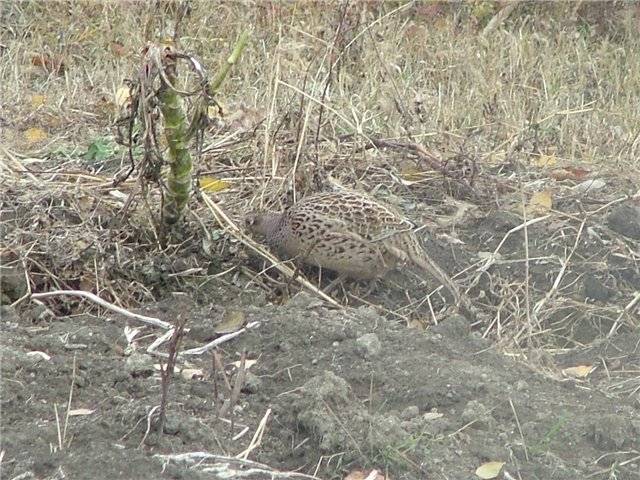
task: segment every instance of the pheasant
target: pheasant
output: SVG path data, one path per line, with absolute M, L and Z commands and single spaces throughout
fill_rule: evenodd
M 454 281 L 427 255 L 414 231 L 415 225 L 409 220 L 389 207 L 358 193 L 342 191 L 316 194 L 304 198 L 281 213 L 269 212 L 255 212 L 246 217 L 246 227 L 254 237 L 261 237 L 267 245 L 283 258 L 293 258 L 302 262 L 335 271 L 344 277 L 360 280 L 380 278 L 397 266 L 410 263 L 433 275 L 447 288 L 458 305 L 468 314 L 473 310 L 470 300 L 461 293 Z

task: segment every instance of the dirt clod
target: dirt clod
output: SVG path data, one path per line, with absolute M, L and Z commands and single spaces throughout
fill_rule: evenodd
M 640 239 L 640 206 L 630 203 L 624 203 L 614 208 L 608 216 L 607 221 L 610 228 L 616 232 L 634 239 Z
M 375 333 L 369 333 L 359 337 L 356 341 L 356 351 L 362 356 L 366 359 L 371 358 L 377 356 L 380 352 L 382 348 L 381 342 L 378 337 Z

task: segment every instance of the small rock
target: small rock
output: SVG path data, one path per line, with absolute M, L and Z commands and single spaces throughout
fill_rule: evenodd
M 419 415 L 419 408 L 416 406 L 407 406 L 400 414 L 400 418 L 404 420 L 409 420 Z
M 35 304 L 27 310 L 26 315 L 32 323 L 36 324 L 40 323 L 44 323 L 55 319 L 55 314 L 48 308 L 42 304 Z
M 381 352 L 382 346 L 380 341 L 378 337 L 375 333 L 369 333 L 364 335 L 363 335 L 356 340 L 356 352 L 362 356 L 366 359 L 372 358 L 376 356 Z
M 626 203 L 618 206 L 611 211 L 607 218 L 608 225 L 613 231 L 631 238 L 640 239 L 640 206 L 637 206 L 630 203 Z
M 606 186 L 606 182 L 601 179 L 591 179 L 580 183 L 572 187 L 573 190 L 579 193 L 587 193 L 595 191 L 600 189 Z
M 491 418 L 489 414 L 489 409 L 481 403 L 475 400 L 470 400 L 467 404 L 464 409 L 461 416 L 463 423 L 468 424 L 472 428 L 483 430 L 487 429 L 489 426 L 489 422 Z
M 0 275 L 2 278 L 2 282 L 0 282 L 0 292 L 5 299 L 9 302 L 14 302 L 26 294 L 28 290 L 24 272 L 21 268 L 3 265 L 0 268 Z
M 168 412 L 166 416 L 165 422 L 163 428 L 164 433 L 171 435 L 177 435 L 180 431 L 181 422 L 179 417 Z
M 610 450 L 619 449 L 623 447 L 625 443 L 632 441 L 634 435 L 628 418 L 620 415 L 612 414 L 597 416 L 591 426 L 591 436 L 596 446 L 602 450 Z
M 371 306 L 362 306 L 357 309 L 358 315 L 360 317 L 364 320 L 370 322 L 374 325 L 376 325 L 383 321 L 383 318 L 375 308 Z
M 314 296 L 302 290 L 301 292 L 297 294 L 289 301 L 288 306 L 293 309 L 301 309 L 305 310 L 319 307 L 323 305 L 323 302 Z
M 152 357 L 148 355 L 140 353 L 134 353 L 126 359 L 125 365 L 125 369 L 130 376 L 135 377 L 150 377 L 154 372 L 154 363 Z
M 521 391 L 526 391 L 529 387 L 528 383 L 524 380 L 521 379 L 516 382 L 515 390 L 520 392 Z
M 244 385 L 242 389 L 242 392 L 250 394 L 254 394 L 258 392 L 262 385 L 262 380 L 256 375 L 250 372 L 246 372 Z
M 585 274 L 582 280 L 583 292 L 584 297 L 597 301 L 606 302 L 613 294 L 613 290 L 606 286 L 603 281 L 592 274 Z
M 19 323 L 19 317 L 16 312 L 15 308 L 8 305 L 2 305 L 0 308 L 0 318 L 4 323 L 9 324 L 15 324 Z
M 469 321 L 463 315 L 454 314 L 444 320 L 437 325 L 435 325 L 429 330 L 434 334 L 439 334 L 450 337 L 463 338 L 469 335 L 470 327 Z

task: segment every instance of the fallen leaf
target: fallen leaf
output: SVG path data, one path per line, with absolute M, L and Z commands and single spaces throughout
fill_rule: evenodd
M 33 108 L 37 108 L 45 104 L 46 102 L 46 98 L 45 96 L 40 94 L 35 94 L 37 95 L 32 95 L 30 101 L 31 101 L 31 105 Z
M 48 134 L 40 128 L 29 128 L 24 132 L 24 136 L 29 143 L 36 143 L 46 139 Z
M 583 180 L 590 172 L 590 170 L 578 167 L 563 167 L 565 168 L 556 169 L 550 172 L 549 176 L 554 179 L 558 181 L 567 180 Z
M 221 117 L 221 111 L 222 111 L 221 107 L 215 105 L 211 105 L 207 107 L 207 116 L 210 121 L 212 121 Z
M 124 56 L 126 54 L 126 50 L 123 44 L 119 42 L 111 42 L 110 47 L 110 48 L 112 52 L 115 56 L 120 57 Z
M 180 372 L 181 377 L 186 380 L 191 380 L 197 378 L 202 378 L 204 377 L 204 373 L 202 369 L 183 368 Z
M 549 168 L 555 166 L 557 163 L 557 158 L 552 155 L 540 155 L 533 160 L 533 165 L 539 168 Z
M 122 86 L 116 91 L 115 98 L 115 103 L 119 108 L 123 108 L 128 105 L 131 101 L 131 94 L 130 90 L 128 86 Z
M 599 179 L 591 179 L 583 182 L 577 185 L 572 188 L 573 190 L 581 193 L 585 193 L 589 191 L 592 191 L 600 189 L 606 186 L 606 181 Z
M 422 331 L 426 330 L 425 323 L 422 321 L 417 319 L 413 319 L 408 322 L 407 327 L 410 329 L 414 329 Z
M 570 377 L 577 378 L 585 378 L 596 369 L 593 365 L 581 365 L 573 367 L 569 367 L 562 370 L 563 375 Z
M 243 311 L 237 310 L 229 310 L 225 312 L 225 313 L 221 322 L 214 327 L 214 332 L 220 334 L 232 333 L 242 328 L 246 323 L 246 318 Z
M 81 408 L 79 409 L 73 409 L 68 411 L 68 415 L 71 416 L 82 416 L 94 414 L 95 410 Z
M 436 2 L 428 2 L 423 4 L 419 2 L 414 9 L 414 16 L 420 20 L 424 20 L 428 22 L 433 21 L 439 17 L 443 16 L 445 13 L 445 7 L 443 4 Z
M 61 56 L 53 57 L 47 53 L 42 54 L 33 54 L 31 57 L 31 62 L 34 66 L 38 66 L 43 68 L 47 73 L 51 73 L 57 75 L 62 75 L 65 70 L 65 65 L 64 60 Z
M 548 212 L 551 208 L 553 203 L 552 194 L 550 190 L 546 190 L 534 193 L 531 198 L 526 208 L 528 214 L 543 214 Z
M 369 472 L 368 474 L 361 470 L 354 470 L 347 475 L 343 480 L 385 480 L 385 476 L 374 469 Z
M 205 191 L 212 193 L 214 193 L 230 188 L 231 183 L 223 180 L 217 179 L 213 177 L 207 176 L 202 176 L 199 181 L 200 188 Z
M 443 414 L 439 412 L 427 412 L 422 415 L 422 419 L 426 421 L 436 420 L 434 419 L 442 418 L 444 414 Z
M 494 479 L 499 475 L 505 462 L 492 461 L 485 463 L 478 467 L 475 473 L 478 477 L 484 480 Z
M 48 361 L 52 358 L 49 355 L 44 352 L 40 351 L 29 351 L 31 352 L 27 352 L 27 356 L 37 356 L 43 359 L 44 360 Z
M 426 176 L 426 172 L 422 169 L 414 167 L 407 167 L 401 171 L 399 176 L 405 185 L 410 185 L 414 183 L 425 180 Z
M 241 104 L 236 110 L 227 116 L 227 120 L 230 130 L 252 131 L 257 125 L 263 121 L 266 115 L 261 109 L 249 107 L 245 105 Z
M 245 369 L 249 369 L 249 368 L 257 363 L 257 360 L 255 359 L 249 359 L 245 360 Z M 236 367 L 236 368 L 240 368 L 241 362 L 242 361 L 234 361 L 236 362 L 231 362 L 230 365 L 232 365 Z

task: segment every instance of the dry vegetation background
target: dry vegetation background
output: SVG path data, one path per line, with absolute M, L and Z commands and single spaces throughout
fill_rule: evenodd
M 496 212 L 500 223 L 521 225 L 537 216 L 551 215 L 553 231 L 538 231 L 532 241 L 539 250 L 518 252 L 515 263 L 540 255 L 541 288 L 532 287 L 535 267 L 491 279 L 493 298 L 479 300 L 492 308 L 483 328 L 516 343 L 544 332 L 560 318 L 563 336 L 580 317 L 566 312 L 567 302 L 552 302 L 574 250 L 589 240 L 587 218 L 595 218 L 633 193 L 638 180 L 640 61 L 637 55 L 639 23 L 637 6 L 622 2 L 520 3 L 508 17 L 499 15 L 506 2 L 437 3 L 370 2 L 334 3 L 227 2 L 214 7 L 196 1 L 183 24 L 179 48 L 196 56 L 214 73 L 243 29 L 251 29 L 251 43 L 218 96 L 225 116 L 212 119 L 195 170 L 214 182 L 215 200 L 231 219 L 239 222 L 248 210 L 267 205 L 278 208 L 292 198 L 336 184 L 372 193 L 402 208 L 449 238 L 463 238 L 478 252 L 499 251 L 501 236 L 475 236 L 461 227 Z M 114 188 L 113 177 L 129 168 L 126 149 L 118 144 L 114 124 L 121 115 L 123 82 L 136 76 L 141 48 L 154 32 L 168 32 L 176 3 L 4 2 L 1 72 L 5 263 L 25 266 L 30 290 L 88 289 L 126 307 L 154 299 L 168 290 L 206 284 L 211 273 L 237 272 L 239 248 L 198 201 L 192 202 L 194 214 L 180 242 L 161 246 L 154 230 L 158 192 L 140 193 L 136 175 Z M 611 278 L 603 258 L 614 255 L 621 263 L 638 261 L 632 244 L 620 241 L 606 253 L 596 249 L 580 257 L 586 266 Z M 488 281 L 481 276 L 498 257 L 483 257 L 461 273 L 467 288 Z M 596 324 L 604 317 L 617 328 L 627 320 L 617 314 L 620 305 L 608 305 L 595 311 Z M 596 181 L 584 188 L 606 192 L 599 200 L 589 200 L 579 188 L 583 181 Z M 547 311 L 548 323 L 531 320 L 533 307 Z M 56 305 L 61 314 L 73 311 L 73 303 Z M 569 288 L 585 273 L 580 270 L 568 278 Z M 397 144 L 424 145 L 423 154 Z
M 501 208 L 522 216 L 541 215 L 562 204 L 584 209 L 571 187 L 588 179 L 606 180 L 610 201 L 632 192 L 638 176 L 637 95 L 640 89 L 638 46 L 638 9 L 625 2 L 523 3 L 497 25 L 490 22 L 507 3 L 353 2 L 349 4 L 301 2 L 227 2 L 214 7 L 196 1 L 183 23 L 180 48 L 198 57 L 214 73 L 243 29 L 251 29 L 251 43 L 218 96 L 227 116 L 214 120 L 206 136 L 197 172 L 222 181 L 217 200 L 229 217 L 239 221 L 247 210 L 267 205 L 278 207 L 284 200 L 335 184 L 373 192 L 415 214 L 425 205 L 437 206 L 418 219 L 458 237 L 457 225 L 465 225 L 467 211 L 487 213 Z M 7 216 L 15 223 L 5 230 L 6 260 L 25 262 L 33 290 L 82 287 L 126 305 L 154 298 L 154 283 L 172 273 L 180 285 L 182 272 L 194 269 L 197 282 L 208 263 L 180 254 L 180 245 L 160 248 L 153 227 L 155 197 L 137 195 L 136 173 L 119 188 L 110 188 L 114 174 L 128 170 L 127 150 L 116 143 L 114 123 L 121 114 L 123 81 L 135 77 L 144 41 L 170 35 L 176 3 L 106 2 L 4 2 L 3 6 L 2 99 L 3 178 Z M 563 226 L 575 211 L 556 217 L 561 248 L 570 249 L 580 223 Z M 416 142 L 426 147 L 428 157 L 401 150 L 372 148 L 375 142 Z M 529 295 L 520 279 L 506 304 L 520 318 Z M 218 237 L 211 213 L 193 206 Z M 426 158 L 445 164 L 446 179 Z M 208 253 L 228 246 L 226 242 L 214 242 Z M 153 257 L 139 258 L 151 248 Z
M 632 2 L 521 2 L 505 19 L 498 16 L 509 2 L 487 1 L 440 3 L 391 1 L 313 2 L 248 1 L 244 2 L 195 2 L 182 24 L 179 48 L 197 57 L 213 76 L 243 30 L 252 32 L 249 45 L 216 96 L 226 115 L 211 120 L 194 170 L 218 183 L 206 193 L 238 225 L 247 211 L 264 206 L 280 207 L 292 198 L 337 184 L 371 193 L 399 207 L 440 234 L 441 243 L 465 243 L 458 279 L 474 295 L 479 284 L 489 293 L 475 298 L 486 314 L 474 327 L 509 350 L 532 345 L 553 350 L 590 344 L 616 331 L 638 327 L 638 239 L 608 230 L 606 214 L 639 192 L 640 9 Z M 146 40 L 170 35 L 175 4 L 170 2 L 14 1 L 0 4 L 0 183 L 2 191 L 2 262 L 7 268 L 4 283 L 18 286 L 2 300 L 25 308 L 28 292 L 82 288 L 128 309 L 164 297 L 169 291 L 185 290 L 204 301 L 212 281 L 235 282 L 247 259 L 241 244 L 222 227 L 199 199 L 194 197 L 181 239 L 162 246 L 156 237 L 157 190 L 141 191 L 137 171 L 123 184 L 113 186 L 113 177 L 130 167 L 126 149 L 117 142 L 115 122 L 121 115 L 123 81 L 135 77 Z M 77 299 L 61 298 L 47 304 L 60 315 L 96 308 Z M 583 298 L 587 276 L 606 292 L 599 303 Z M 412 308 L 400 307 L 395 315 L 413 322 Z M 633 392 L 637 384 L 619 383 L 615 393 Z M 508 257 L 488 257 L 486 252 L 499 252 L 504 238 Z M 546 217 L 544 229 L 540 222 L 521 227 L 535 217 Z M 401 146 L 409 143 L 423 145 L 422 153 Z M 184 70 L 185 85 L 194 79 Z M 517 227 L 518 238 L 506 233 Z

